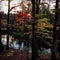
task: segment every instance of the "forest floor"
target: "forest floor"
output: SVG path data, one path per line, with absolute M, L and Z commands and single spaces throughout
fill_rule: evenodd
M 6 50 L 5 49 L 3 53 L 0 53 L 0 60 L 31 60 L 31 54 L 21 50 L 11 49 L 9 50 L 8 51 Z M 37 57 L 37 60 L 51 60 L 51 56 L 49 55 L 39 55 L 41 56 Z M 59 59 L 58 58 L 58 60 L 59 60 Z

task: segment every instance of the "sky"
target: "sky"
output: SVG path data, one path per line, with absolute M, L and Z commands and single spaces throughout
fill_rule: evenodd
M 0 11 L 5 11 L 3 12 L 7 14 L 8 10 L 8 1 L 4 0 L 5 1 L 0 2 Z M 16 6 L 22 1 L 20 0 L 12 0 L 10 4 L 10 8 L 14 6 Z M 12 13 L 16 13 L 16 11 L 21 11 L 22 10 L 21 7 L 17 7 L 10 12 Z M 55 4 L 56 3 L 51 2 L 50 5 L 50 9 L 53 9 Z M 48 3 L 49 3 L 47 0 L 45 1 Z
M 7 13 L 8 11 L 8 1 L 4 0 L 5 1 L 0 2 L 0 11 L 4 11 L 4 13 Z M 10 7 L 10 8 L 14 6 L 16 6 L 22 1 L 20 0 L 13 0 L 12 2 L 11 0 Z M 10 12 L 14 13 L 16 13 L 12 11 L 20 11 L 21 9 L 21 7 L 17 7 Z

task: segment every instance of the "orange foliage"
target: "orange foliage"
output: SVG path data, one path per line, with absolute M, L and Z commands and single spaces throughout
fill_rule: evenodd
M 20 23 L 20 24 L 24 23 L 24 19 L 22 18 L 18 18 L 17 16 L 16 21 Z

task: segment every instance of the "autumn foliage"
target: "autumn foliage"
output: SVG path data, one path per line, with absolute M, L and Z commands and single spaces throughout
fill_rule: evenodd
M 21 17 L 28 19 L 30 18 L 30 14 L 24 13 L 19 13 L 18 16 Z
M 16 16 L 16 21 L 20 22 L 21 25 L 22 23 L 23 25 L 24 21 L 29 21 L 31 18 L 31 14 L 27 13 L 19 13 L 17 17 Z

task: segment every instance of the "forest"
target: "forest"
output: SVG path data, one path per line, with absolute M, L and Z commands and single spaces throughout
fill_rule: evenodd
M 60 20 L 60 0 L 17 0 L 19 1 L 15 0 L 0 0 L 0 60 L 25 60 L 23 59 L 28 60 L 60 60 L 60 22 L 59 24 Z

